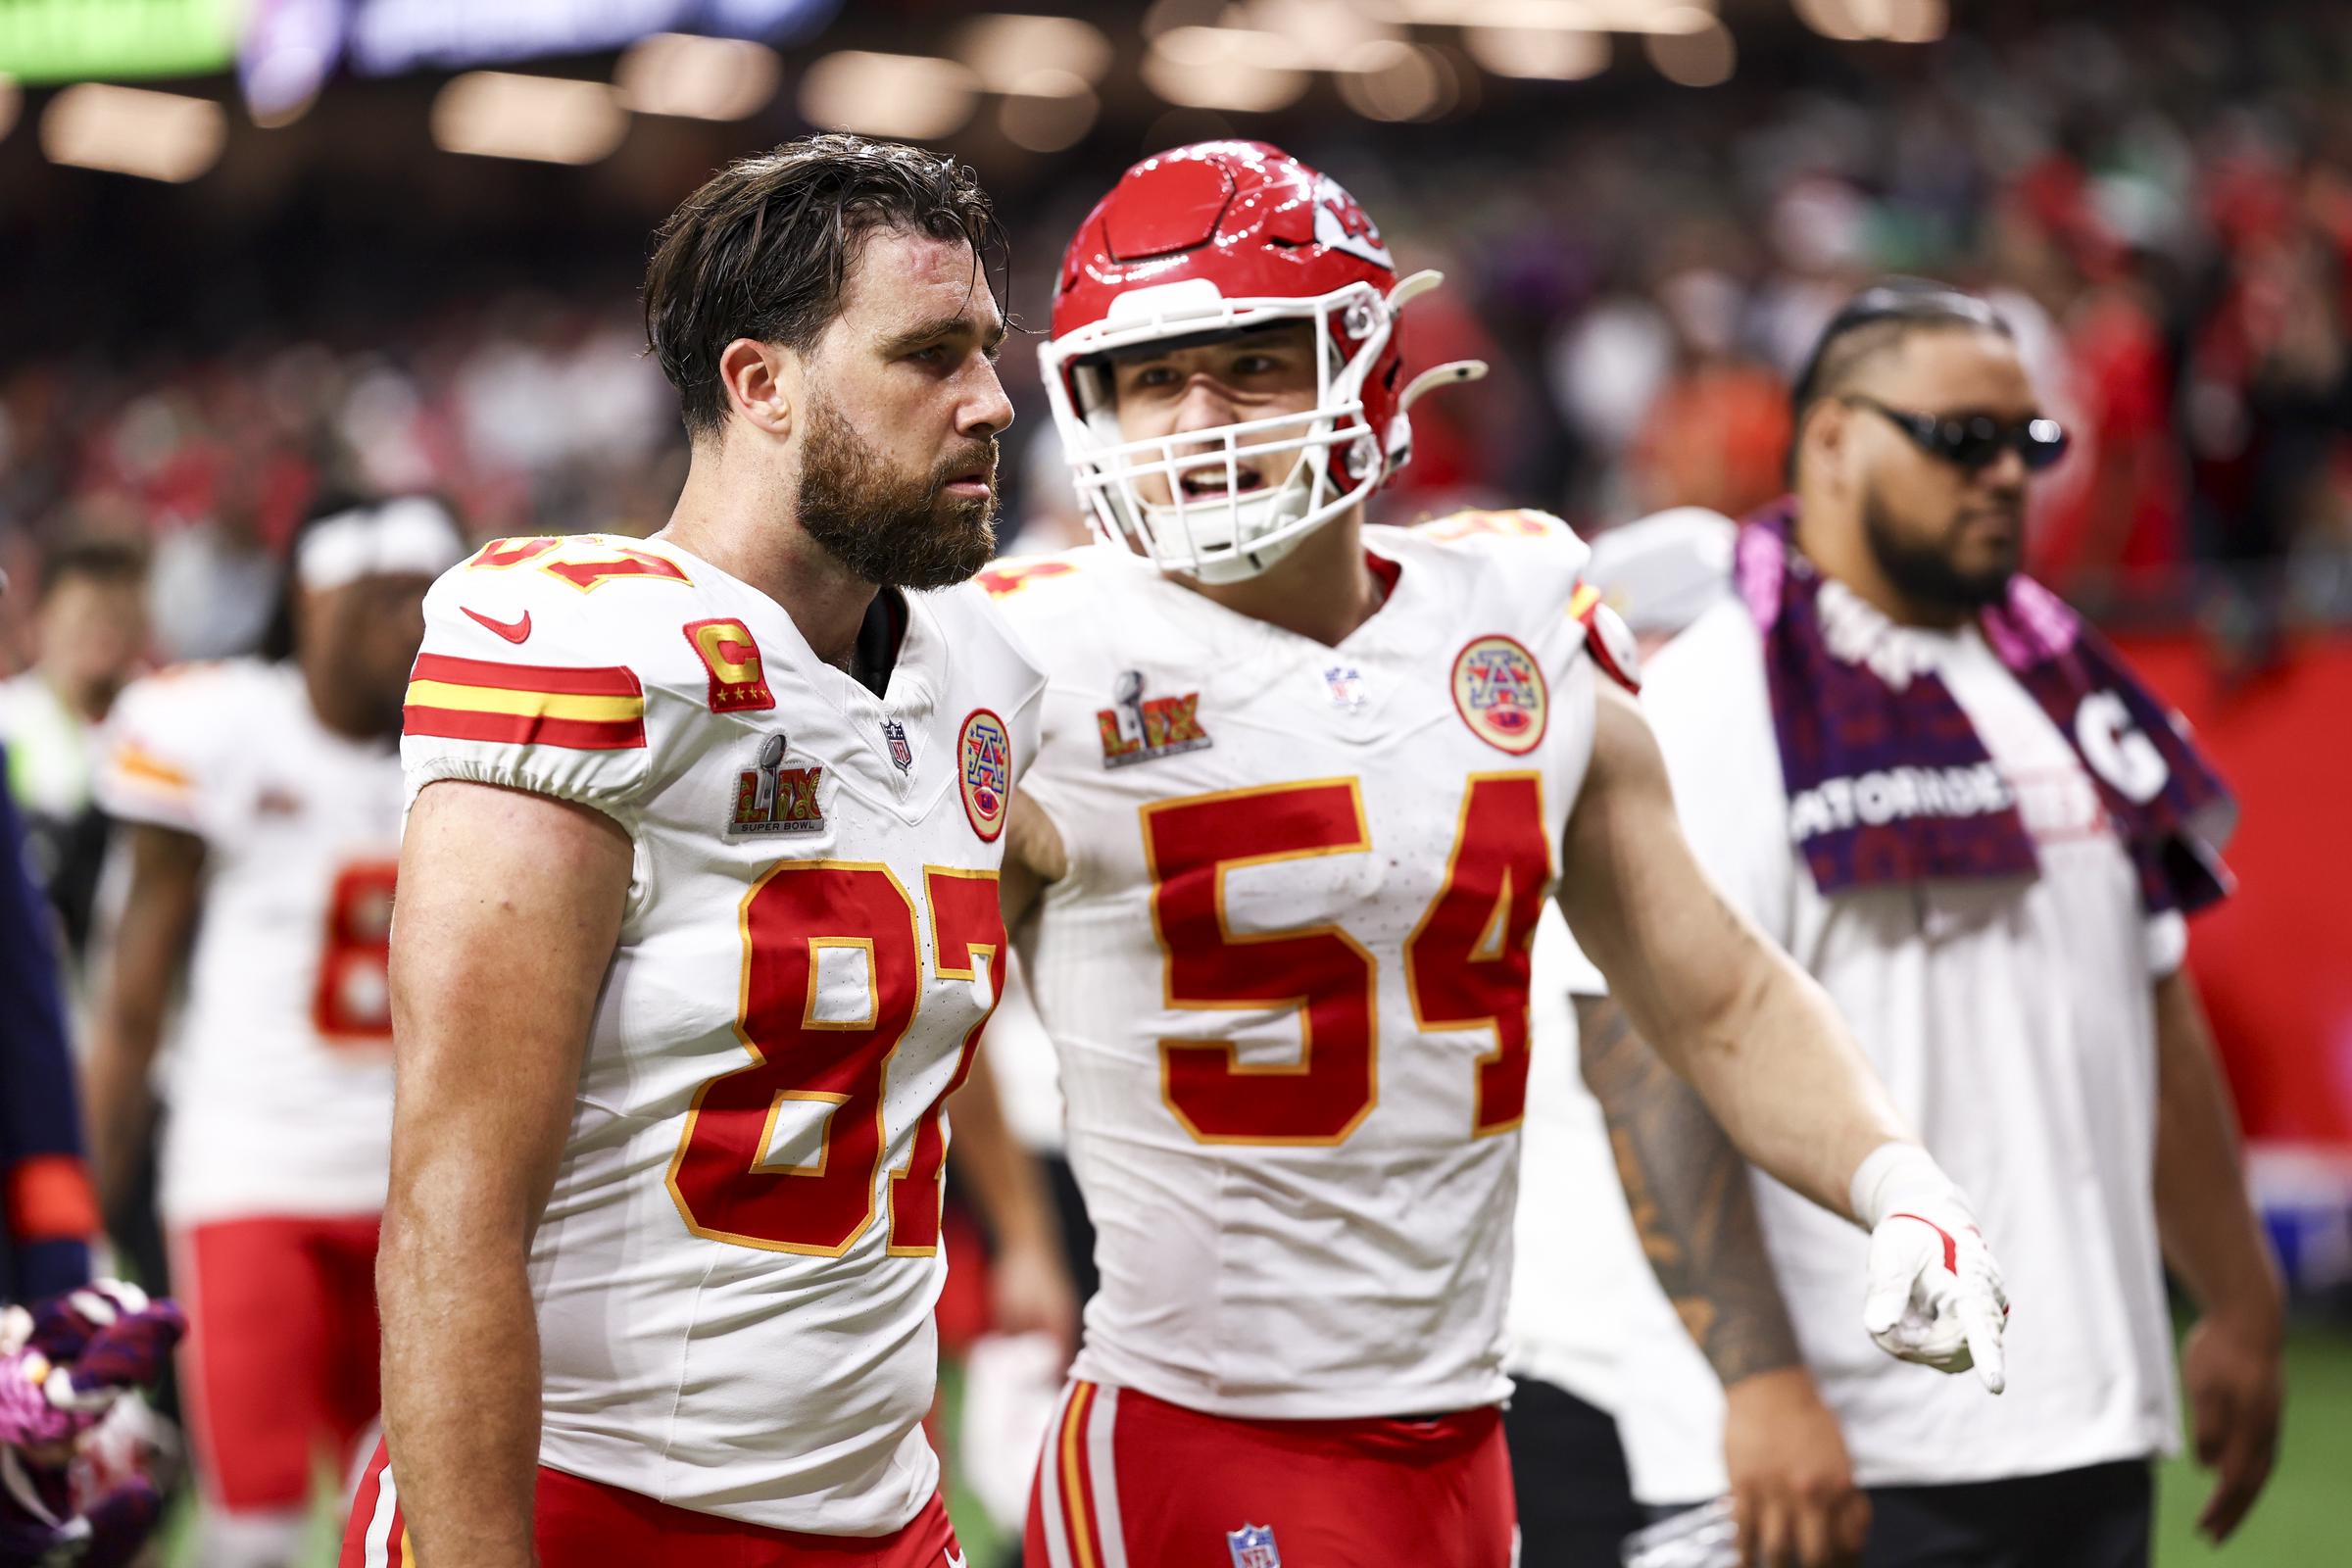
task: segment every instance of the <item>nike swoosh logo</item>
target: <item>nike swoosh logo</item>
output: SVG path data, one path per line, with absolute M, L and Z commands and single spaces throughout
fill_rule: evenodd
M 531 616 L 527 610 L 517 620 L 506 622 L 495 619 L 466 607 L 460 607 L 464 613 L 481 625 L 514 644 L 521 644 L 529 637 L 531 630 Z

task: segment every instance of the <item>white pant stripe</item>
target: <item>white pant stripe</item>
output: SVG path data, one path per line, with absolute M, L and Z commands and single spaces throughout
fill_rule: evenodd
M 1055 1406 L 1054 1418 L 1047 1429 L 1040 1456 L 1040 1502 L 1048 1554 L 1048 1568 L 1073 1568 L 1073 1556 L 1065 1526 L 1059 1471 L 1059 1447 L 1069 1404 L 1076 1392 L 1076 1384 L 1065 1384 L 1065 1389 Z
M 1102 1559 L 1102 1568 L 1128 1568 L 1117 1490 L 1114 1449 L 1114 1439 L 1119 1390 L 1099 1384 L 1088 1413 L 1087 1446 L 1100 1548 Z
M 389 1568 L 393 1534 L 397 1519 L 397 1491 L 388 1459 L 379 1476 L 379 1493 L 374 1511 L 364 1540 L 364 1568 Z

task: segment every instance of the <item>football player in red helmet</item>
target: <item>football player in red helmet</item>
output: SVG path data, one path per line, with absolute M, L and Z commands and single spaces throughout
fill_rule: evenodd
M 1726 906 L 1682 839 L 1657 749 L 1634 702 L 1631 641 L 1581 578 L 1587 547 L 1540 512 L 1467 513 L 1409 529 L 1368 526 L 1364 504 L 1408 458 L 1414 398 L 1478 367 L 1403 374 L 1399 312 L 1436 274 L 1401 278 L 1375 224 L 1337 182 L 1265 143 L 1220 140 L 1140 163 L 1086 219 L 1062 265 L 1044 365 L 1058 425 L 1102 544 L 982 574 L 1050 674 L 1041 748 L 1010 815 L 1004 901 L 1061 1068 L 1071 1159 L 1096 1228 L 1101 1287 L 1039 1471 L 1026 1560 L 1055 1568 L 1293 1563 L 1499 1568 L 1514 1559 L 1512 1480 L 1500 1426 L 1502 1324 L 1528 1062 L 1529 943 L 1551 895 L 1624 1004 L 1759 1166 L 1870 1230 L 1873 1298 L 1912 1308 L 1880 1342 L 1895 1353 L 2000 1382 L 2000 1277 L 1960 1195 L 1911 1138 L 1822 994 Z
M 1091 215 L 1065 256 L 1054 299 L 1054 334 L 1041 352 L 1056 424 L 1079 476 L 1080 494 L 1106 536 L 1125 540 L 1164 569 L 1216 585 L 1261 575 L 1317 528 L 1354 513 L 1409 457 L 1409 407 L 1431 387 L 1484 375 L 1480 362 L 1448 363 L 1400 387 L 1402 355 L 1396 327 L 1403 305 L 1442 280 L 1434 270 L 1399 279 L 1391 254 L 1362 209 L 1334 181 L 1263 144 L 1228 142 L 1182 149 L 1141 166 Z M 1139 379 L 1173 392 L 1172 378 L 1135 369 L 1185 348 L 1266 352 L 1279 344 L 1290 391 L 1313 390 L 1311 402 L 1227 376 L 1233 418 L 1210 428 L 1138 416 Z

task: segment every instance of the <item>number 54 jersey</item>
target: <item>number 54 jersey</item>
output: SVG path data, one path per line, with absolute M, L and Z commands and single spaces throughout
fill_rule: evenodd
M 407 704 L 403 755 L 411 796 L 440 779 L 488 782 L 578 802 L 610 815 L 635 842 L 635 865 L 620 934 L 596 1005 L 564 1152 L 528 1262 L 543 1356 L 541 1461 L 555 1469 L 748 1524 L 828 1535 L 874 1536 L 904 1527 L 933 1495 L 939 1467 L 918 1426 L 933 1397 L 946 1094 L 962 1075 L 993 998 L 1003 930 L 996 886 L 1010 787 L 1034 743 L 1039 677 L 973 587 L 904 595 L 904 638 L 883 698 L 816 658 L 776 602 L 675 546 L 593 536 L 498 541 L 434 585 Z
M 1371 527 L 1365 541 L 1389 594 L 1378 612 L 1335 648 L 1235 613 L 1104 546 L 999 567 L 982 578 L 1050 673 L 1042 750 L 1023 786 L 1058 828 L 1071 863 L 1019 937 L 1039 1010 L 1058 1050 L 1072 1161 L 1095 1228 L 1102 1289 L 1089 1304 L 1076 1375 L 1211 1413 L 1253 1418 L 1358 1418 L 1471 1408 L 1507 1395 L 1500 1354 L 1528 1050 L 1529 947 L 1592 749 L 1594 679 L 1582 543 L 1555 518 L 1519 512 L 1464 514 L 1409 531 Z

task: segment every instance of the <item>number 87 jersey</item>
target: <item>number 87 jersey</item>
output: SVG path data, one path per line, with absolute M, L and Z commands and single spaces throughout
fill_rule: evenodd
M 1500 1348 L 1527 1067 L 1529 947 L 1593 739 L 1593 595 L 1578 586 L 1586 547 L 1555 518 L 1519 512 L 1464 514 L 1410 531 L 1369 527 L 1365 541 L 1389 596 L 1374 616 L 1333 648 L 1236 613 L 1103 546 L 999 567 L 981 579 L 1050 671 L 1042 750 L 1022 788 L 1058 829 L 1070 861 L 1021 933 L 1026 970 L 1061 1066 L 1071 1159 L 1095 1226 L 1102 1289 L 1089 1304 L 1077 1376 L 1218 1415 L 1335 1420 L 1466 1409 L 1506 1396 Z
M 426 601 L 427 632 L 407 696 L 403 760 L 411 796 L 439 779 L 486 782 L 574 801 L 607 813 L 634 839 L 635 866 L 618 941 L 598 999 L 565 1149 L 528 1264 L 543 1348 L 542 1462 L 577 1476 L 751 1524 L 822 1535 L 872 1536 L 903 1528 L 933 1495 L 939 1467 L 918 1427 L 933 1398 L 946 1095 L 961 1077 L 990 1008 L 1004 937 L 996 888 L 1010 786 L 1030 755 L 1040 678 L 973 587 L 883 598 L 876 613 L 905 606 L 899 655 L 882 697 L 814 656 L 781 606 L 705 562 L 666 543 L 587 536 L 498 541 L 437 582 Z

